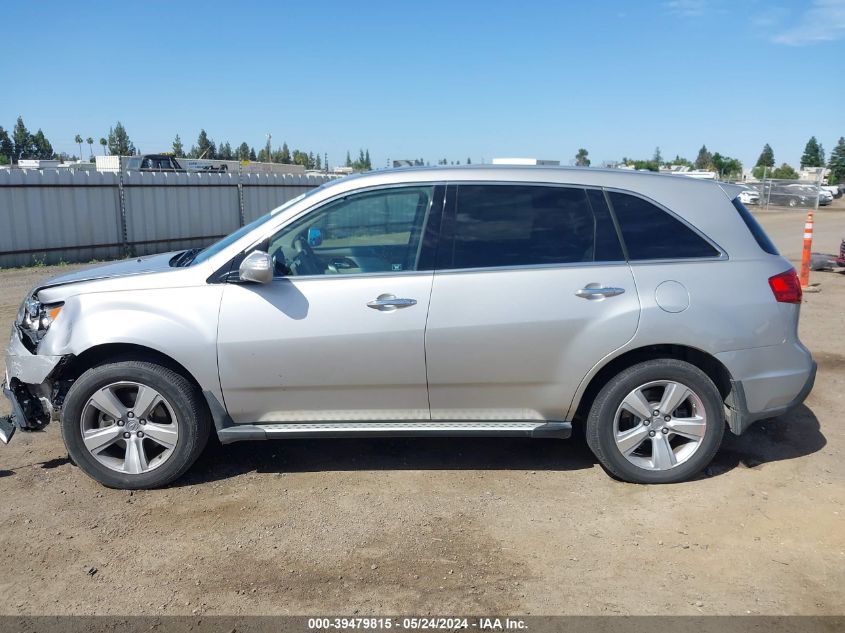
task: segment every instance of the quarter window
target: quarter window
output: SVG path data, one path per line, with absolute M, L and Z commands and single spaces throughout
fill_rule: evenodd
M 424 223 L 433 199 L 433 186 L 394 188 L 352 195 L 327 204 L 281 230 L 270 239 L 268 251 L 273 258 L 276 276 L 329 275 L 416 270 Z
M 714 247 L 690 228 L 680 221 L 650 202 L 639 197 L 619 192 L 609 192 L 610 201 L 618 222 L 630 260 L 675 259 L 715 257 L 720 254 Z
M 582 188 L 526 185 L 460 185 L 458 189 L 451 251 L 443 263 L 444 267 L 457 268 L 499 267 L 586 262 L 601 260 L 622 260 L 621 248 L 606 208 L 599 209 L 599 219 L 591 206 L 587 191 Z

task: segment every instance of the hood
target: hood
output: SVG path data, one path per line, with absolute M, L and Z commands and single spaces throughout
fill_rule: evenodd
M 175 269 L 170 267 L 169 262 L 177 252 L 171 252 L 138 258 L 99 265 L 54 277 L 38 285 L 37 290 L 63 285 L 96 280 L 147 274 L 162 272 Z

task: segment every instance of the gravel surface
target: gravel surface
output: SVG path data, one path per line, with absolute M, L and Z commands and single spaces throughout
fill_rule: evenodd
M 211 447 L 185 478 L 165 490 L 129 493 L 102 488 L 69 463 L 56 424 L 39 434 L 18 433 L 0 452 L 0 614 L 452 614 L 841 614 L 845 577 L 845 437 L 842 413 L 845 388 L 845 275 L 814 272 L 822 292 L 806 295 L 800 334 L 820 364 L 816 387 L 804 405 L 784 417 L 759 423 L 740 439 L 729 434 L 707 475 L 689 483 L 668 486 L 639 486 L 615 482 L 602 471 L 581 440 L 447 439 L 286 441 Z M 42 278 L 76 266 L 0 271 L 0 331 L 6 332 L 27 289 Z M 787 257 L 799 256 L 804 213 L 760 213 L 761 220 Z M 845 212 L 832 210 L 817 213 L 815 250 L 835 251 L 845 232 Z

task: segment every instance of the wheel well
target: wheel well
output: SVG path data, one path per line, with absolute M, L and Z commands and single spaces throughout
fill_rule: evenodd
M 161 352 L 141 345 L 116 343 L 94 346 L 77 356 L 73 356 L 63 363 L 56 377 L 57 393 L 61 401 L 72 383 L 87 370 L 107 362 L 112 362 L 130 360 L 136 360 L 152 362 L 165 367 L 180 374 L 201 390 L 199 383 L 185 367 L 172 358 Z
M 727 397 L 731 390 L 731 375 L 725 366 L 713 356 L 699 349 L 681 345 L 653 345 L 629 351 L 610 361 L 593 376 L 583 394 L 576 410 L 574 421 L 580 423 L 585 420 L 596 396 L 607 381 L 620 372 L 636 364 L 650 360 L 669 358 L 686 361 L 704 371 L 716 386 L 723 400 Z

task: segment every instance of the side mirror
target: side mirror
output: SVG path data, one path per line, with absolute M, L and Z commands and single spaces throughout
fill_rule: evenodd
M 239 277 L 241 281 L 261 283 L 269 283 L 273 278 L 273 266 L 270 255 L 264 251 L 256 250 L 247 255 L 241 263 L 239 267 Z
M 309 227 L 307 234 L 307 241 L 309 246 L 314 247 L 318 247 L 322 244 L 323 238 L 321 229 L 317 227 Z

